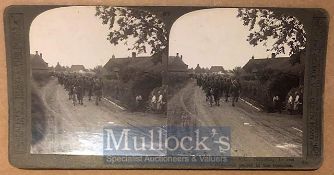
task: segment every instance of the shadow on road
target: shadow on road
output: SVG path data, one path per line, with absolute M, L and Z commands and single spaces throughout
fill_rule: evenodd
M 32 139 L 31 144 L 33 145 L 37 143 L 42 140 L 43 140 L 47 125 L 46 118 L 45 113 L 46 115 L 45 109 L 46 109 L 43 103 L 41 98 L 36 91 L 36 87 L 32 87 L 31 94 L 31 123 Z

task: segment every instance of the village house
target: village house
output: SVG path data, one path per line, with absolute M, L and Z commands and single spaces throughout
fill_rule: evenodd
M 49 64 L 44 61 L 42 53 L 38 53 L 38 51 L 36 51 L 35 54 L 30 54 L 30 62 L 32 73 L 48 73 L 50 69 L 49 69 L 48 65 Z
M 212 73 L 217 73 L 221 74 L 225 72 L 225 68 L 224 70 L 223 66 L 211 66 L 210 71 Z
M 61 72 L 66 71 L 66 69 L 63 65 L 62 67 L 58 61 L 57 64 L 54 69 L 55 72 Z
M 151 62 L 152 57 L 150 56 L 137 56 L 135 52 L 132 52 L 132 53 L 131 57 L 116 58 L 114 54 L 112 57 L 103 67 L 106 71 L 104 76 L 106 76 L 110 79 L 119 79 L 120 75 L 120 72 L 125 69 L 143 69 L 144 72 L 150 72 L 150 71 L 154 65 L 152 61 Z
M 182 74 L 187 74 L 188 70 L 188 65 L 184 63 L 182 54 L 181 57 L 178 52 L 176 55 L 177 56 L 169 56 L 168 61 L 168 71 L 171 72 L 178 72 Z
M 84 66 L 82 65 L 72 65 L 70 68 L 70 72 L 76 72 L 77 73 L 82 72 L 86 70 Z
M 112 77 L 112 79 L 116 79 L 119 75 L 121 70 L 125 68 L 140 68 L 145 70 L 143 71 L 147 73 L 153 71 L 157 71 L 156 66 L 152 61 L 152 57 L 148 56 L 140 56 L 142 57 L 136 56 L 136 52 L 133 52 L 131 57 L 120 58 L 116 58 L 113 54 L 112 58 L 102 67 L 108 71 L 107 76 Z M 182 55 L 180 56 L 178 52 L 176 56 L 169 56 L 168 61 L 168 72 L 171 72 L 187 76 L 188 74 L 188 65 L 184 63 L 182 59 Z M 159 69 L 160 72 L 163 69 Z M 160 64 L 157 66 L 161 66 Z
M 113 55 L 103 67 L 104 71 L 103 75 L 104 81 L 104 90 L 106 98 L 110 98 L 118 103 L 125 106 L 131 110 L 136 110 L 136 97 L 141 96 L 142 100 L 146 105 L 145 109 L 149 107 L 147 103 L 151 97 L 152 93 L 157 89 L 161 88 L 162 84 L 162 74 L 163 66 L 161 62 L 155 62 L 153 56 L 137 56 L 135 52 L 132 52 L 131 56 L 127 57 L 119 58 Z
M 284 101 L 289 91 L 294 88 L 297 88 L 303 85 L 304 73 L 304 65 L 302 61 L 297 64 L 293 64 L 291 60 L 297 55 L 293 55 L 290 57 L 276 57 L 274 53 L 270 58 L 255 59 L 254 56 L 241 68 L 244 70 L 241 76 L 242 92 L 242 96 L 243 96 L 252 100 L 259 105 L 266 109 L 270 107 L 271 101 L 273 95 L 278 95 Z M 297 57 L 303 57 L 303 54 L 302 54 Z M 298 58 L 298 60 L 303 60 L 303 58 Z
M 203 67 L 202 69 L 198 63 L 196 67 L 194 70 L 195 74 L 199 74 L 207 72 L 206 71 Z
M 171 85 L 174 83 L 181 82 L 182 82 L 191 76 L 191 72 L 189 72 L 188 65 L 184 63 L 182 54 L 181 57 L 178 52 L 176 55 L 177 56 L 169 56 L 168 59 L 168 75 L 169 80 L 168 84 Z
M 275 72 L 285 73 L 294 76 L 300 76 L 301 72 L 302 74 L 304 70 L 304 63 L 294 64 L 291 63 L 291 58 L 295 56 L 293 55 L 290 57 L 276 57 L 275 54 L 272 54 L 271 58 L 267 58 L 255 59 L 254 56 L 241 68 L 246 72 L 242 75 L 255 78 L 259 78 L 264 71 Z M 299 83 L 302 83 L 302 79 L 301 82 Z

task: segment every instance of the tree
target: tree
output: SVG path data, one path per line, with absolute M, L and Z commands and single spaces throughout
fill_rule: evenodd
M 135 8 L 116 7 L 104 6 L 97 6 L 95 15 L 101 19 L 102 19 L 102 24 L 109 26 L 110 32 L 107 38 L 110 42 L 112 44 L 116 45 L 122 42 L 127 45 L 129 44 L 128 39 L 132 40 L 135 42 L 129 46 L 128 45 L 128 50 L 135 50 L 139 53 L 147 53 L 147 46 L 150 46 L 152 56 L 153 55 L 161 55 L 161 52 L 166 48 L 167 44 L 167 32 L 164 24 L 162 20 L 158 18 L 158 16 L 147 11 Z
M 101 76 L 102 75 L 104 70 L 103 66 L 99 65 L 97 66 L 95 66 L 92 71 L 96 73 L 96 75 Z
M 281 53 L 285 54 L 285 46 L 288 46 L 290 49 L 289 55 L 300 52 L 306 45 L 306 33 L 304 29 L 303 24 L 296 18 L 279 12 L 266 9 L 255 9 L 239 8 L 237 17 L 243 21 L 243 25 L 249 27 L 250 34 L 248 36 L 247 40 L 251 45 L 255 46 L 262 42 L 266 47 L 268 40 L 275 41 L 271 48 L 266 51 L 273 51 L 276 55 Z
M 233 73 L 235 77 L 238 77 L 236 78 L 240 77 L 240 76 L 242 72 L 242 68 L 239 66 L 235 67 L 232 71 L 231 69 L 231 73 Z

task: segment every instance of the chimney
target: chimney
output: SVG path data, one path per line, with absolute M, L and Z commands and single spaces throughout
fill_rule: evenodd
M 271 56 L 272 59 L 276 58 L 276 54 L 274 53 L 272 53 Z
M 179 53 L 176 53 L 176 57 L 179 57 Z
M 252 56 L 251 59 L 254 59 L 254 56 Z
M 113 59 L 115 59 L 115 55 L 113 53 L 112 58 Z
M 182 61 L 183 55 L 181 55 L 180 59 L 181 58 Z
M 42 58 L 42 53 L 40 53 L 40 57 Z
M 38 51 L 35 51 L 35 55 L 38 55 Z
M 136 58 L 136 52 L 132 52 L 132 58 Z

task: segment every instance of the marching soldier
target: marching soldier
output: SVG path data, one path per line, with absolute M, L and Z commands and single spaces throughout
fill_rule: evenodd
M 103 80 L 99 79 L 95 81 L 94 88 L 94 93 L 96 97 L 96 99 L 95 104 L 98 105 L 102 98 L 102 90 L 103 86 L 102 81 Z
M 91 101 L 91 98 L 93 94 L 94 82 L 92 78 L 90 79 L 89 79 L 87 84 L 88 96 L 89 99 L 87 100 Z
M 235 106 L 235 102 L 238 102 L 239 94 L 240 96 L 240 91 L 241 87 L 239 81 L 234 79 L 234 80 L 231 81 L 231 88 L 232 100 L 232 104 L 233 108 Z
M 76 86 L 76 93 L 78 101 L 78 104 L 83 105 L 83 89 L 81 85 L 79 84 L 80 85 Z
M 230 88 L 231 84 L 231 80 L 229 78 L 225 78 L 224 85 L 224 90 L 225 98 L 225 102 L 228 102 Z

